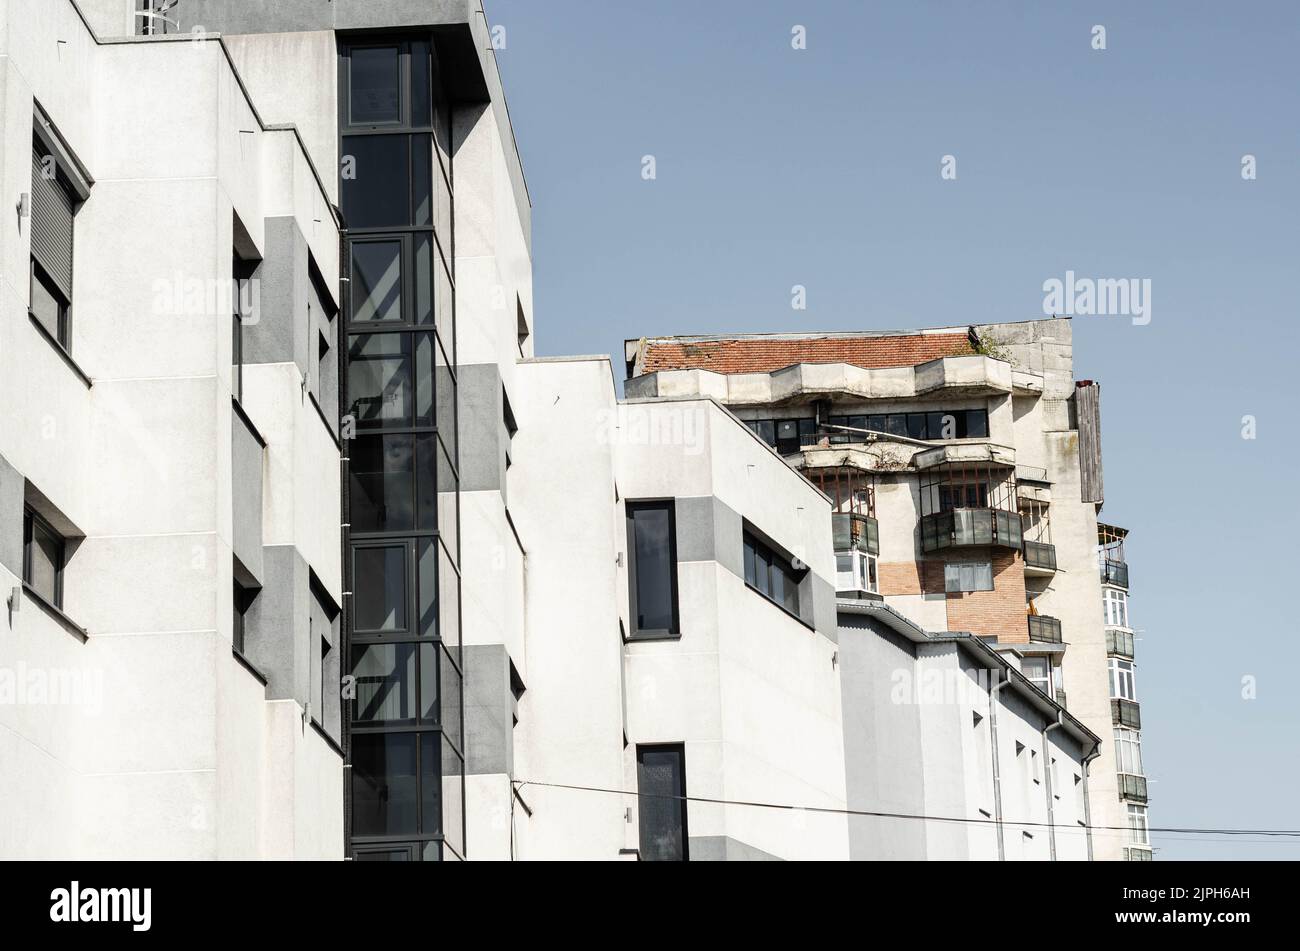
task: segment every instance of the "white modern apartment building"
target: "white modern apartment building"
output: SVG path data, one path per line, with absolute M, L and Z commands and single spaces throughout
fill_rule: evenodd
M 1068 658 L 1096 652 L 1098 665 L 1063 666 L 1068 711 L 1054 693 L 1061 644 L 1030 637 L 1021 602 L 1015 639 L 975 623 L 984 614 L 1011 624 L 1007 603 L 956 606 L 917 587 L 875 597 L 884 578 L 918 575 L 907 485 L 917 445 L 891 447 L 899 489 L 875 495 L 874 527 L 755 426 L 756 408 L 694 370 L 696 388 L 669 386 L 677 371 L 637 375 L 620 400 L 609 357 L 534 357 L 530 206 L 482 7 L 476 0 L 343 0 L 270 4 L 232 0 L 11 0 L 0 4 L 0 187 L 15 208 L 0 231 L 0 744 L 0 857 L 697 860 L 901 858 L 1076 859 L 1107 856 L 1097 801 L 1119 802 L 1110 754 L 1104 632 L 1097 619 L 1096 506 L 1079 491 L 1063 395 L 1034 397 L 1034 374 L 990 358 L 938 367 L 939 392 L 989 409 L 987 425 L 1020 453 L 1031 497 L 1070 498 L 1060 522 L 1091 532 L 1086 571 L 1044 578 L 1039 607 L 1070 625 Z M 996 441 L 968 434 L 933 448 L 944 464 L 999 462 Z M 1011 439 L 1024 415 L 1008 394 L 1060 425 L 1040 448 Z M 805 434 L 830 440 L 854 430 L 826 417 Z M 165 91 L 166 108 L 142 108 L 140 89 Z M 1066 620 L 1086 601 L 1095 633 Z

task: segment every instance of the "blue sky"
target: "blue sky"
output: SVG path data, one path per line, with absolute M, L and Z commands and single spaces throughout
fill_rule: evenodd
M 1075 317 L 1075 377 L 1102 381 L 1107 521 L 1128 527 L 1146 764 L 1153 826 L 1295 828 L 1300 761 L 1297 624 L 1288 597 L 1295 573 L 1297 442 L 1295 403 L 1300 185 L 1300 3 L 865 2 L 489 0 L 487 13 L 507 38 L 498 56 L 533 203 L 536 342 L 539 354 L 610 352 L 620 365 L 624 337 L 677 333 L 893 329 L 1041 317 L 1044 280 L 1078 276 L 1151 280 L 1151 323 L 1139 327 L 1126 318 Z M 1154 834 L 1159 858 L 1300 858 L 1300 843 Z M 807 310 L 791 309 L 791 286 L 807 287 Z M 1257 179 L 1242 180 L 1242 156 L 1255 155 Z M 807 49 L 791 49 L 793 26 L 806 27 Z M 956 157 L 956 180 L 939 176 L 944 155 Z M 1257 439 L 1242 439 L 1242 416 L 1256 417 Z M 1093 25 L 1106 27 L 1106 50 L 1092 49 Z M 645 154 L 656 157 L 656 180 L 640 175 Z M 1242 677 L 1255 677 L 1256 699 L 1242 699 Z

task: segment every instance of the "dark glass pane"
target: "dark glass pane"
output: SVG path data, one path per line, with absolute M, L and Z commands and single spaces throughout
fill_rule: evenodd
M 848 417 L 847 426 L 859 431 L 850 434 L 850 442 L 863 442 L 867 438 L 860 431 L 867 428 L 866 423 L 868 418 L 864 415 L 856 415 Z
M 355 630 L 372 632 L 403 631 L 407 629 L 406 592 L 406 547 L 402 545 L 379 547 L 364 547 L 355 549 L 353 561 L 354 575 L 353 581 L 355 620 Z
M 864 418 L 866 423 L 865 428 L 878 433 L 887 431 L 887 417 L 884 415 L 871 415 Z
M 352 758 L 353 834 L 358 835 L 409 835 L 417 833 L 417 781 L 415 765 L 416 735 L 353 733 L 352 738 Z
M 770 584 L 769 597 L 778 604 L 784 604 L 786 596 L 786 586 L 787 578 L 780 564 L 774 561 L 769 572 Z
M 938 440 L 946 438 L 944 431 L 944 426 L 945 414 L 940 412 L 931 412 L 926 414 L 926 434 L 925 438 L 932 440 Z
M 434 299 L 435 295 L 434 274 L 435 261 L 433 241 L 428 233 L 415 235 L 415 257 L 414 261 L 415 275 L 414 283 L 415 301 L 414 323 L 422 325 L 434 324 Z
M 432 125 L 432 112 L 433 92 L 430 57 L 431 53 L 429 43 L 424 41 L 413 41 L 410 46 L 411 74 L 411 112 L 410 123 L 414 126 L 425 126 Z
M 432 531 L 439 529 L 438 514 L 439 489 L 438 482 L 440 449 L 437 443 L 437 436 L 433 432 L 418 436 L 417 453 L 417 497 L 418 501 L 417 524 L 420 531 Z
M 398 239 L 378 242 L 355 242 L 351 245 L 352 263 L 352 322 L 402 322 L 402 244 Z
M 391 135 L 349 136 L 344 139 L 342 162 L 342 197 L 344 217 L 349 228 L 378 228 L 410 225 L 410 181 L 409 136 Z
M 407 434 L 381 436 L 359 436 L 352 442 L 350 472 L 351 528 L 355 533 L 410 531 L 414 526 L 414 497 L 415 461 L 413 454 L 413 438 Z
M 354 856 L 354 861 L 363 862 L 405 862 L 411 860 L 411 854 L 409 849 L 402 848 L 382 851 L 369 851 L 357 852 Z
M 636 578 L 636 626 L 638 630 L 672 630 L 674 626 L 674 578 L 675 566 L 672 561 L 671 514 L 667 506 L 633 508 L 631 512 Z
M 420 734 L 421 769 L 420 776 L 422 820 L 422 834 L 435 834 L 442 831 L 442 813 L 441 808 L 442 780 L 440 756 L 441 736 L 435 732 Z
M 771 446 L 775 446 L 776 442 L 775 429 L 775 425 L 773 420 L 763 420 L 758 422 L 757 427 L 758 436 Z
M 354 125 L 368 125 L 401 122 L 399 53 L 396 47 L 353 49 L 350 54 L 350 122 Z
M 792 571 L 784 575 L 784 585 L 781 603 L 786 610 L 793 614 L 798 615 L 799 611 L 799 598 L 798 583 Z
M 447 845 L 458 852 L 464 852 L 463 832 L 464 828 L 463 774 L 464 770 L 462 758 L 447 742 L 443 736 L 441 769 L 442 777 L 442 801 L 443 805 L 442 828 Z
M 752 586 L 757 586 L 756 569 L 756 560 L 754 548 L 750 542 L 746 540 L 744 546 L 744 565 L 745 579 L 747 583 Z
M 440 675 L 441 701 L 440 720 L 444 733 L 458 749 L 463 749 L 461 723 L 462 687 L 462 675 L 451 660 L 460 653 L 454 648 L 447 650 L 445 644 L 441 654 Z
M 988 438 L 987 410 L 972 410 L 966 412 L 966 438 Z
M 798 421 L 798 434 L 801 440 L 806 444 L 810 444 L 814 441 L 816 433 L 816 422 L 812 419 L 805 418 Z
M 686 803 L 681 797 L 685 795 L 683 752 L 679 749 L 644 749 L 638 751 L 638 767 L 637 772 L 640 845 L 640 856 L 643 861 L 682 861 L 686 859 Z
M 886 431 L 892 435 L 907 436 L 907 431 L 906 414 L 889 414 L 886 418 Z
M 353 338 L 349 353 L 349 393 L 352 403 L 350 411 L 358 429 L 410 426 L 413 403 L 410 384 L 410 342 L 407 334 L 377 334 Z
M 353 673 L 355 680 L 355 698 L 352 717 L 354 722 L 414 724 L 416 712 L 416 644 L 377 644 L 353 647 Z
M 908 436 L 914 439 L 924 439 L 926 430 L 925 421 L 925 414 L 917 413 L 908 413 L 906 419 Z
M 764 595 L 771 596 L 771 563 L 769 554 L 766 550 L 755 546 L 755 586 Z
M 415 384 L 415 422 L 417 426 L 434 426 L 435 393 L 434 386 L 435 340 L 432 333 L 415 334 L 416 361 Z
M 423 538 L 418 541 L 418 579 L 419 619 L 417 634 L 422 637 L 437 637 L 438 608 L 437 589 L 438 554 L 436 538 Z
M 437 723 L 441 716 L 439 701 L 440 690 L 439 685 L 438 646 L 432 643 L 419 644 L 420 686 L 420 717 L 423 721 Z
M 420 226 L 433 224 L 434 167 L 432 149 L 432 137 L 428 135 L 416 135 L 411 137 L 412 165 L 411 197 L 412 207 L 412 224 Z
M 781 453 L 786 454 L 797 452 L 800 447 L 798 420 L 778 420 L 776 424 L 776 446 Z

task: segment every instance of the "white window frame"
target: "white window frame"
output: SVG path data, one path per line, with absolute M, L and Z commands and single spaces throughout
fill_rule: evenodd
M 945 575 L 945 593 L 963 593 L 994 590 L 992 562 L 949 562 L 944 565 Z
M 838 591 L 861 591 L 879 594 L 878 558 L 868 553 L 855 549 L 836 553 L 836 585 Z M 849 559 L 849 570 L 842 569 L 843 559 Z
M 1049 696 L 1053 696 L 1053 668 L 1049 657 L 1042 655 L 1024 656 L 1021 661 L 1021 671 L 1024 676 L 1044 693 Z M 1039 676 L 1037 672 L 1031 673 L 1027 668 L 1027 664 L 1036 667 L 1042 663 L 1044 676 Z
M 1103 587 L 1103 618 L 1105 626 L 1130 630 L 1128 614 L 1128 593 L 1121 589 L 1110 587 Z
M 1133 661 L 1113 656 L 1108 659 L 1110 691 L 1110 698 L 1137 702 L 1136 689 L 1136 666 Z
M 1148 813 L 1148 809 L 1146 805 L 1131 803 L 1127 803 L 1127 810 L 1130 844 L 1135 847 L 1150 848 Z
M 1116 763 L 1117 771 L 1122 773 L 1143 776 L 1141 754 L 1141 736 L 1140 731 L 1116 726 L 1114 733 L 1116 748 Z

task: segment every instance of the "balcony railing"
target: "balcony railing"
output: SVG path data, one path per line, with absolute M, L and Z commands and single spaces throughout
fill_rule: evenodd
M 873 555 L 879 555 L 879 532 L 877 520 L 873 517 L 852 513 L 832 513 L 833 548 L 837 552 L 845 552 L 853 550 L 863 551 Z
M 1028 620 L 1028 634 L 1031 642 L 1057 644 L 1062 643 L 1061 622 L 1057 619 L 1049 616 L 1037 615 L 1029 615 Z
M 1118 773 L 1118 780 L 1119 794 L 1121 798 L 1139 802 L 1148 802 L 1147 780 L 1144 776 L 1125 773 Z
M 1100 575 L 1103 584 L 1110 584 L 1127 589 L 1129 585 L 1128 565 L 1121 561 L 1112 561 L 1103 559 L 1099 561 Z
M 1026 567 L 1040 569 L 1053 572 L 1057 569 L 1055 548 L 1053 544 L 1025 540 L 1024 545 L 1024 558 Z
M 1107 629 L 1105 633 L 1107 653 L 1130 658 L 1134 657 L 1134 636 L 1133 632 L 1116 629 Z
M 983 508 L 958 508 L 923 516 L 920 525 L 923 552 L 932 552 L 954 547 L 995 546 L 1019 550 L 1022 546 L 1022 521 L 1018 512 Z
M 1120 699 L 1111 699 L 1112 724 L 1137 729 L 1141 728 L 1140 710 L 1138 702 Z

